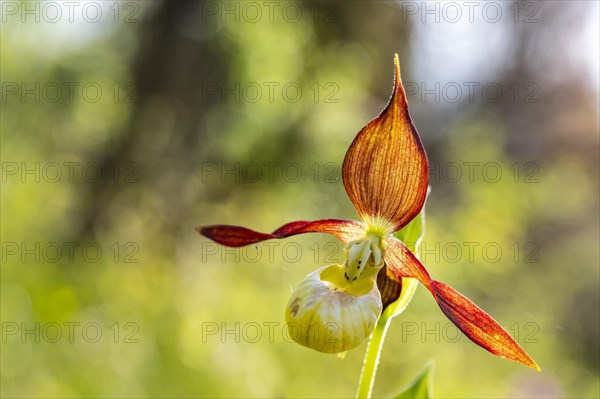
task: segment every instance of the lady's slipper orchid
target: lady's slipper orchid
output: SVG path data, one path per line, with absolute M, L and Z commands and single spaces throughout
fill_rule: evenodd
M 401 82 L 398 58 L 396 54 L 394 89 L 388 104 L 378 117 L 367 124 L 356 136 L 345 156 L 342 172 L 344 186 L 360 217 L 361 222 L 335 219 L 290 222 L 270 233 L 261 233 L 243 227 L 224 225 L 200 226 L 198 232 L 220 244 L 231 247 L 239 247 L 271 239 L 279 239 L 299 234 L 313 232 L 333 234 L 345 244 L 346 262 L 342 265 L 325 266 L 310 274 L 293 293 L 287 307 L 286 317 L 292 337 L 299 343 L 322 352 L 337 353 L 356 347 L 370 335 L 383 309 L 399 297 L 402 278 L 417 278 L 431 293 L 445 315 L 466 335 L 474 342 L 495 355 L 519 362 L 538 370 L 538 366 L 497 322 L 468 299 L 447 285 L 432 279 L 426 269 L 405 244 L 393 235 L 417 216 L 423 207 L 428 189 L 428 160 L 419 136 L 410 116 L 405 92 Z

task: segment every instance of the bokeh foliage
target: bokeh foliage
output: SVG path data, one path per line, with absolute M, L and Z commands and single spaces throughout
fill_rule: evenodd
M 241 14 L 247 2 L 151 1 L 114 3 L 100 1 L 105 17 L 97 23 L 40 20 L 7 13 L 6 3 L 41 11 L 47 2 L 3 2 L 1 36 L 2 109 L 0 118 L 2 167 L 1 218 L 1 395 L 7 397 L 341 397 L 353 396 L 365 345 L 348 353 L 344 360 L 311 351 L 286 341 L 282 313 L 292 287 L 317 267 L 340 260 L 341 245 L 332 238 L 314 235 L 228 252 L 195 234 L 196 224 L 229 223 L 267 231 L 292 220 L 356 217 L 339 177 L 344 153 L 357 131 L 383 108 L 391 90 L 393 53 L 399 52 L 405 84 L 410 82 L 409 105 L 429 155 L 432 170 L 426 233 L 420 256 L 434 277 L 455 286 L 503 324 L 542 367 L 541 374 L 493 357 L 456 334 L 428 294 L 420 289 L 406 312 L 391 323 L 374 394 L 390 394 L 409 381 L 430 357 L 436 359 L 435 393 L 443 397 L 597 397 L 599 393 L 598 68 L 598 29 L 597 2 L 499 3 L 506 17 L 493 24 L 485 20 L 450 22 L 407 12 L 422 2 L 278 2 L 271 22 L 265 4 L 257 2 L 263 18 Z M 438 83 L 498 83 L 504 94 L 494 101 L 477 89 L 473 98 L 448 101 L 449 93 L 425 94 Z M 56 102 L 21 93 L 21 84 L 36 85 L 79 83 L 72 99 L 63 92 Z M 79 89 L 92 82 L 104 89 L 98 101 L 90 101 Z M 62 165 L 63 177 L 54 182 L 42 171 L 52 162 Z M 103 175 L 92 179 L 82 174 L 84 165 L 94 165 Z M 81 336 L 85 325 L 98 326 L 103 336 L 93 343 L 94 329 Z M 300 18 L 282 17 L 284 7 L 302 10 Z M 99 258 L 81 251 L 86 245 L 103 250 Z M 77 162 L 71 180 L 63 163 Z M 263 95 L 255 99 L 251 83 L 260 86 Z M 54 244 L 63 250 L 57 261 L 51 251 Z M 537 23 L 523 21 L 532 9 Z M 56 324 L 63 336 L 52 342 Z M 68 242 L 75 246 L 73 258 L 67 254 Z M 303 95 L 293 98 L 293 87 L 300 87 Z M 265 84 L 275 83 L 272 99 Z M 293 82 L 287 97 L 281 89 Z

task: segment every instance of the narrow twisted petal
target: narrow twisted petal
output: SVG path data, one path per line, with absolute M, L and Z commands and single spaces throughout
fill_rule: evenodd
M 395 60 L 395 70 L 394 91 L 386 107 L 379 116 L 370 122 L 358 133 L 347 152 L 343 163 L 342 174 L 344 185 L 349 196 L 361 218 L 366 221 L 371 218 L 379 218 L 391 223 L 394 231 L 398 231 L 417 215 L 423 206 L 428 186 L 428 163 L 426 154 L 417 131 L 410 116 L 405 92 L 401 80 L 397 54 Z
M 335 236 L 345 243 L 361 237 L 364 233 L 364 229 L 361 223 L 356 221 L 331 219 L 308 221 L 298 221 L 289 223 L 277 229 L 271 233 L 262 233 L 241 226 L 219 225 L 200 226 L 195 229 L 202 235 L 222 245 L 232 247 L 240 247 L 271 239 L 280 239 L 299 234 L 314 232 L 331 234 Z
M 420 262 L 401 241 L 390 237 L 387 241 L 385 258 L 386 264 L 397 277 L 409 277 L 416 278 L 424 284 L 433 295 L 444 314 L 468 337 L 475 343 L 495 355 L 521 363 L 535 369 L 541 370 L 535 362 L 494 319 L 468 299 L 449 286 L 437 281 L 432 280 L 427 271 Z
M 494 319 L 467 298 L 459 293 L 451 287 L 438 281 L 432 281 L 434 293 L 439 306 L 447 317 L 466 335 L 474 342 L 495 355 L 519 362 L 540 371 L 539 367 L 535 362 Z

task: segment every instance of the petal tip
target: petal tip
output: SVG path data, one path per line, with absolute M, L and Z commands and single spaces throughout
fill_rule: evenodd
M 537 363 L 532 359 L 530 359 L 531 361 L 531 363 L 526 365 L 528 366 L 535 370 L 539 372 L 541 372 L 541 369 Z
M 395 75 L 395 79 L 396 85 L 401 81 L 400 74 L 400 68 L 399 57 L 397 53 L 395 53 L 394 57 Z
M 525 350 L 516 344 L 521 353 L 516 357 L 508 356 L 504 354 L 499 354 L 493 353 L 506 359 L 514 361 L 520 363 L 537 371 L 541 373 L 541 369 L 539 366 L 525 351 Z
M 405 92 L 402 84 L 401 71 L 398 54 L 396 53 L 394 56 L 394 90 L 392 95 L 392 99 L 397 93 L 401 93 L 400 100 L 400 104 L 402 109 L 406 109 L 408 106 Z

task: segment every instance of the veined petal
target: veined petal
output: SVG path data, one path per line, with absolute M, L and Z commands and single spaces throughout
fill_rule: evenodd
M 389 237 L 386 241 L 385 262 L 389 269 L 398 277 L 409 277 L 416 278 L 427 287 L 433 295 L 444 314 L 470 339 L 475 343 L 495 355 L 515 361 L 536 369 L 540 370 L 537 364 L 495 320 L 472 302 L 452 288 L 440 282 L 432 280 L 424 266 L 420 262 L 401 241 Z
M 208 226 L 200 226 L 195 229 L 202 235 L 222 245 L 230 247 L 241 247 L 277 237 L 272 234 L 266 233 L 261 233 L 241 226 L 221 225 L 212 225 Z
M 304 221 L 291 222 L 279 228 L 272 233 L 278 238 L 282 238 L 304 233 L 317 232 L 330 234 L 334 235 L 345 243 L 361 237 L 365 234 L 364 225 L 358 221 L 350 220 L 328 219 L 313 221 L 308 222 Z
M 539 371 L 539 367 L 535 362 L 514 340 L 494 319 L 468 299 L 449 286 L 437 281 L 433 281 L 433 291 L 439 306 L 446 316 L 467 336 L 474 342 L 493 354 L 521 363 Z
M 408 277 L 417 279 L 428 288 L 428 290 L 432 291 L 431 277 L 425 268 L 412 252 L 408 249 L 404 243 L 397 239 L 389 236 L 385 241 L 385 253 L 384 257 L 387 267 L 393 272 L 396 277 Z
M 222 245 L 232 247 L 240 247 L 256 243 L 270 239 L 283 238 L 299 234 L 314 232 L 333 234 L 345 243 L 361 237 L 364 233 L 364 228 L 360 222 L 347 220 L 326 219 L 315 221 L 300 221 L 292 222 L 280 227 L 271 233 L 262 233 L 241 226 L 219 225 L 199 226 L 196 229 L 200 234 Z
M 377 278 L 377 285 L 379 290 L 381 294 L 381 298 L 384 310 L 391 304 L 396 301 L 399 297 L 401 293 L 402 289 L 402 279 L 396 277 L 387 267 L 383 267 L 378 273 Z
M 426 154 L 417 131 L 410 116 L 405 92 L 401 82 L 398 55 L 394 58 L 395 70 L 394 91 L 387 105 L 378 117 L 371 121 L 358 133 L 347 152 L 343 163 L 342 174 L 344 185 L 349 196 L 361 218 L 365 221 L 372 219 L 383 219 L 393 225 L 393 231 L 398 231 L 418 214 L 424 204 L 428 185 L 428 162 Z

